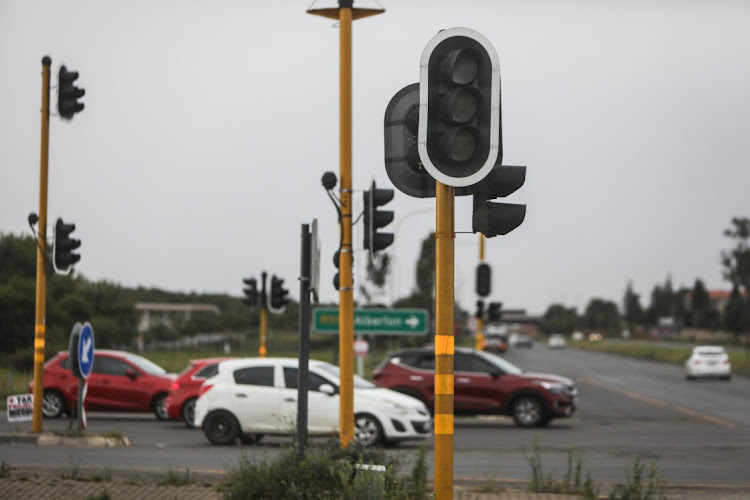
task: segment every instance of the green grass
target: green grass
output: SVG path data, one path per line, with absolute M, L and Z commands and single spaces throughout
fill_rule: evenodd
M 604 352 L 637 358 L 677 364 L 682 364 L 690 356 L 693 346 L 680 343 L 670 344 L 651 343 L 638 341 L 625 341 L 609 342 L 605 340 L 601 342 L 593 343 L 584 341 L 572 342 L 568 345 L 594 351 Z M 731 362 L 733 372 L 737 373 L 750 374 L 750 352 L 741 350 L 727 348 Z

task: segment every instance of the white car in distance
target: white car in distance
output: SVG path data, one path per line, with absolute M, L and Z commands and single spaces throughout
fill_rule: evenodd
M 720 346 L 697 346 L 693 348 L 691 355 L 685 362 L 684 367 L 686 380 L 692 380 L 699 377 L 717 377 L 723 380 L 730 380 L 732 372 L 730 359 L 725 349 Z
M 231 444 L 240 438 L 252 443 L 265 434 L 291 435 L 296 424 L 298 362 L 297 358 L 246 358 L 223 361 L 219 364 L 217 374 L 205 381 L 201 387 L 195 409 L 195 426 L 202 429 L 207 439 L 214 444 Z M 431 416 L 425 405 L 418 399 L 387 389 L 381 388 L 360 377 L 354 375 L 354 438 L 360 445 L 369 446 L 415 439 L 427 439 L 431 430 Z M 310 435 L 336 435 L 339 431 L 339 367 L 326 362 L 309 360 L 308 418 L 308 431 Z

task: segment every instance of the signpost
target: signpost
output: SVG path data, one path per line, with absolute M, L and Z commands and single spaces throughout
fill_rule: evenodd
M 358 334 L 365 334 L 385 336 L 413 336 L 426 335 L 428 331 L 428 311 L 424 309 L 355 309 L 354 314 L 354 332 Z M 313 313 L 313 331 L 317 333 L 338 335 L 339 331 L 339 325 L 338 321 L 339 315 L 338 309 L 332 308 L 314 308 Z
M 76 322 L 71 332 L 69 344 L 69 349 L 71 364 L 71 369 L 78 380 L 77 422 L 79 431 L 85 430 L 86 426 L 86 418 L 84 406 L 84 402 L 88 388 L 87 381 L 93 369 L 94 359 L 94 336 L 92 326 L 87 322 L 83 324 Z

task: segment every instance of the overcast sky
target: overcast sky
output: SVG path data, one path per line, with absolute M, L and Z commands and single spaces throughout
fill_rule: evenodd
M 50 55 L 54 77 L 62 64 L 81 73 L 77 84 L 85 89 L 85 110 L 68 123 L 53 115 L 50 125 L 49 232 L 57 216 L 76 223 L 82 259 L 76 269 L 89 279 L 183 291 L 241 294 L 242 279 L 266 271 L 285 277 L 294 298 L 298 299 L 300 225 L 318 219 L 322 244 L 321 299 L 334 302 L 332 253 L 339 247 L 336 213 L 319 180 L 326 170 L 338 172 L 339 31 L 334 21 L 305 14 L 310 2 L 237 0 L 84 1 L 0 0 L 0 232 L 30 235 L 26 215 L 39 209 L 41 58 Z M 353 24 L 353 181 L 357 215 L 361 210 L 361 193 L 374 178 L 381 187 L 390 186 L 383 163 L 383 116 L 387 103 L 400 88 L 419 80 L 419 59 L 426 44 L 440 29 L 459 26 L 475 29 L 491 41 L 500 55 L 504 164 L 527 166 L 526 184 L 505 201 L 528 204 L 525 223 L 509 235 L 486 240 L 486 259 L 493 268 L 492 300 L 540 314 L 553 302 L 582 310 L 593 296 L 621 303 L 628 280 L 647 306 L 651 289 L 671 275 L 675 287 L 691 287 L 698 277 L 710 288 L 730 288 L 721 276 L 720 253 L 733 245 L 723 234 L 733 216 L 750 216 L 750 2 L 739 0 L 452 0 L 381 1 L 387 13 Z M 414 267 L 421 241 L 435 228 L 434 200 L 411 198 L 397 191 L 393 202 L 395 242 L 389 249 L 397 264 L 384 301 L 407 295 L 414 285 Z M 479 236 L 471 233 L 471 198 L 456 198 L 455 300 L 473 310 Z M 355 282 L 363 281 L 362 222 L 355 227 Z

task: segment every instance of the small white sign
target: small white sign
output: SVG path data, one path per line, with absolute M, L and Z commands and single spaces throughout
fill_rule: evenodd
M 33 421 L 33 394 L 24 394 L 22 395 L 12 395 L 7 397 L 7 414 L 8 422 L 12 422 Z
M 367 340 L 361 339 L 356 339 L 353 344 L 354 351 L 357 357 L 363 357 L 367 356 L 369 349 L 369 344 Z

